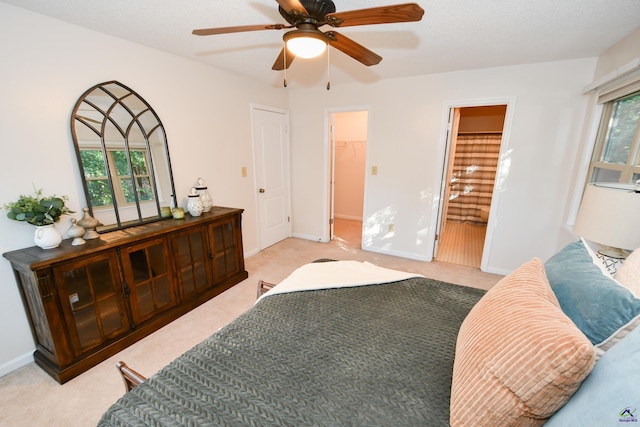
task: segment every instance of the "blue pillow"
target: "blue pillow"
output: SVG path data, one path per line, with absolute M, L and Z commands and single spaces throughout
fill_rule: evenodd
M 640 422 L 640 353 L 640 328 L 636 328 L 624 339 L 604 354 L 599 360 L 589 375 L 568 402 L 545 423 L 545 427 L 605 426 L 615 426 Z
M 593 263 L 592 259 L 581 240 L 568 245 L 548 260 L 545 264 L 546 273 L 550 284 L 564 312 L 588 338 L 593 344 L 601 349 L 601 354 L 625 336 L 640 323 L 640 299 L 636 298 L 630 291 L 611 278 L 603 274 L 600 268 Z

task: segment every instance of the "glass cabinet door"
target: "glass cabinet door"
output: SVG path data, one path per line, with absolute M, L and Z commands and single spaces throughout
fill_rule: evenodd
M 236 237 L 239 233 L 235 232 L 238 225 L 234 219 L 220 224 L 213 224 L 209 226 L 210 233 L 212 254 L 211 258 L 213 270 L 213 277 L 214 283 L 218 283 L 241 271 L 241 262 L 238 256 Z
M 89 349 L 95 347 L 129 329 L 129 323 L 125 303 L 118 272 L 116 252 L 109 252 L 104 254 L 73 262 L 54 268 L 54 273 L 57 283 L 61 284 L 59 290 L 65 316 L 75 357 Z
M 178 283 L 178 287 L 181 297 L 184 299 L 210 287 L 211 283 L 208 260 L 209 258 L 209 251 L 207 248 L 206 227 L 198 228 L 175 234 L 172 238 L 173 255 L 174 254 Z
M 134 323 L 138 324 L 152 317 L 158 313 L 174 306 L 176 302 L 168 260 L 170 259 L 164 239 L 157 239 L 121 249 L 121 258 L 125 282 L 125 292 L 129 293 L 130 305 Z

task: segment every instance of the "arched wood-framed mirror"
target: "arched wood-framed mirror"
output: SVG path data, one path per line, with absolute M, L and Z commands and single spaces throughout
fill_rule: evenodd
M 78 99 L 71 116 L 71 129 L 88 207 L 91 215 L 100 221 L 99 232 L 115 230 L 163 219 L 161 207 L 175 206 L 175 191 L 165 131 L 160 119 L 148 103 L 133 90 L 115 80 L 98 84 L 89 89 Z

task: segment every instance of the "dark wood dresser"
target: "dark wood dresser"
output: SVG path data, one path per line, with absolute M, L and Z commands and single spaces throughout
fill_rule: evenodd
M 36 345 L 34 361 L 60 383 L 64 383 L 248 277 L 244 264 L 241 225 L 242 209 L 215 207 L 198 217 L 185 216 L 183 220 L 170 219 L 107 233 L 80 246 L 71 246 L 71 239 L 64 240 L 57 249 L 45 250 L 35 246 L 3 254 L 12 264 L 25 306 Z

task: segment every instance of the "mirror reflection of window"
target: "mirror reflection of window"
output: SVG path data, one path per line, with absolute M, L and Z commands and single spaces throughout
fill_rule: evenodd
M 112 197 L 112 191 L 106 171 L 106 162 L 101 151 L 92 149 L 80 149 L 81 160 L 84 170 L 85 181 L 88 188 L 90 203 L 95 210 L 107 206 L 113 206 Z
M 175 194 L 166 139 L 164 129 L 158 117 L 150 106 L 132 90 L 117 82 L 106 82 L 89 89 L 77 102 L 72 115 L 72 130 L 90 213 L 102 223 L 100 231 L 116 229 L 160 219 L 160 208 L 175 204 Z

